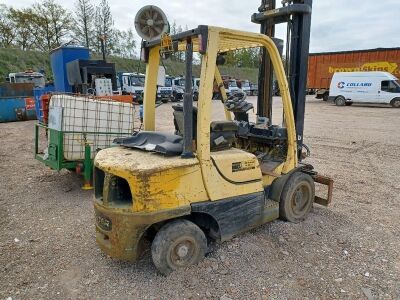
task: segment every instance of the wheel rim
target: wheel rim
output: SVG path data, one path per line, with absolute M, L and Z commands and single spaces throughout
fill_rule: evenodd
M 182 237 L 176 241 L 172 244 L 169 250 L 169 263 L 171 267 L 175 269 L 191 265 L 197 256 L 198 248 L 194 239 L 189 237 Z
M 338 101 L 337 102 L 339 106 L 345 105 L 343 104 L 345 103 L 344 99 L 340 98 L 336 100 Z
M 305 184 L 300 184 L 295 190 L 291 198 L 291 206 L 293 214 L 297 217 L 302 217 L 308 211 L 310 200 L 311 195 L 311 191 L 309 186 Z
M 393 106 L 397 108 L 399 108 L 400 106 L 400 100 L 397 100 L 393 102 Z

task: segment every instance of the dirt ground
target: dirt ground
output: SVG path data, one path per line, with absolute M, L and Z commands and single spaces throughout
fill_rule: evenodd
M 174 273 L 167 277 L 159 275 L 152 263 L 149 251 L 136 264 L 113 260 L 102 253 L 96 245 L 91 191 L 81 191 L 81 180 L 77 175 L 64 171 L 58 173 L 47 168 L 33 158 L 34 136 L 34 121 L 0 124 L 0 299 L 255 299 L 400 299 L 400 110 L 387 107 L 358 106 L 338 107 L 310 97 L 306 106 L 305 142 L 310 147 L 312 155 L 307 161 L 313 164 L 320 173 L 333 177 L 335 181 L 332 205 L 327 208 L 316 205 L 306 221 L 298 224 L 275 221 L 217 246 L 215 251 L 198 265 Z M 171 123 L 172 110 L 169 103 L 156 109 L 160 112 L 159 122 L 167 117 Z

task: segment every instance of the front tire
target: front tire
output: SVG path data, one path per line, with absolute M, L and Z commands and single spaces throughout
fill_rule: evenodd
M 315 186 L 314 181 L 310 175 L 301 172 L 297 172 L 292 174 L 286 183 L 282 193 L 281 198 L 279 205 L 280 213 L 280 218 L 281 218 L 287 221 L 297 223 L 304 220 L 307 216 L 311 209 L 314 201 L 315 193 Z
M 161 274 L 167 275 L 177 269 L 197 264 L 201 260 L 204 258 L 207 248 L 207 240 L 203 231 L 195 224 L 187 220 L 182 219 L 173 221 L 163 226 L 157 233 L 152 243 L 151 250 L 153 262 Z
M 391 102 L 392 107 L 395 108 L 400 108 L 400 98 L 394 98 Z
M 344 97 L 342 96 L 338 96 L 335 100 L 335 105 L 338 106 L 344 106 L 346 105 L 346 101 Z

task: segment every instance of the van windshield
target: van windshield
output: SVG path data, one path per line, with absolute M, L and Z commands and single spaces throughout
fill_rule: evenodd
M 386 80 L 381 82 L 381 90 L 386 92 L 393 93 L 400 93 L 400 81 L 398 80 Z
M 172 78 L 166 78 L 165 81 L 165 87 L 172 87 Z
M 243 81 L 242 83 L 242 87 L 250 87 L 249 81 Z
M 229 87 L 237 87 L 237 83 L 236 80 L 230 80 L 229 83 Z

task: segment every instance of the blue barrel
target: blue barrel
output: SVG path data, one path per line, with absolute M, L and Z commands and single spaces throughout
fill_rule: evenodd
M 79 59 L 89 60 L 89 49 L 84 47 L 74 46 L 61 46 L 51 51 L 50 56 L 51 67 L 53 72 L 54 80 L 55 91 L 60 92 L 72 92 L 72 86 L 69 85 L 67 75 L 66 63 Z
M 43 122 L 43 114 L 41 104 L 41 96 L 55 91 L 55 88 L 53 84 L 49 85 L 44 86 L 46 87 L 38 87 L 33 89 L 33 94 L 35 102 L 35 109 L 37 117 L 37 119 L 40 121 L 38 122 Z

